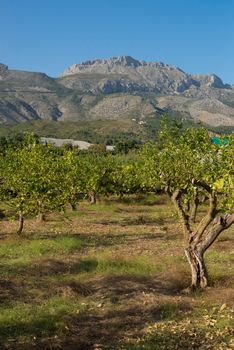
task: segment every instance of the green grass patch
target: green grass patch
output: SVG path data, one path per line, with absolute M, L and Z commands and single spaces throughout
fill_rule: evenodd
M 98 259 L 98 263 L 96 271 L 100 273 L 111 274 L 126 274 L 147 275 L 152 274 L 156 270 L 155 266 L 153 266 L 151 261 L 147 257 L 142 256 L 128 259 L 121 257 L 108 258 L 102 257 Z
M 17 239 L 19 240 L 11 239 L 2 242 L 0 248 L 0 259 L 3 260 L 10 259 L 14 260 L 18 258 L 26 260 L 33 258 L 38 258 L 42 256 L 49 255 L 61 255 L 70 253 L 81 249 L 84 245 L 84 241 L 71 236 L 64 237 L 57 237 L 53 238 L 35 239 Z
M 228 252 L 212 250 L 206 252 L 206 257 L 207 261 L 209 261 L 213 263 L 221 263 L 219 262 L 225 263 L 230 262 L 233 258 L 234 260 L 234 253 L 232 252 Z
M 35 304 L 31 305 L 23 303 L 18 303 L 13 306 L 15 307 L 0 307 L 0 342 L 11 338 L 17 339 L 19 337 L 31 338 L 36 337 L 47 336 L 55 333 L 56 332 L 61 332 L 64 328 L 63 316 L 73 314 L 84 312 L 86 308 L 85 304 L 81 304 L 77 301 L 72 299 L 55 297 L 50 299 L 39 305 Z
M 96 273 L 108 275 L 119 274 L 129 274 L 144 275 L 148 275 L 154 273 L 157 269 L 150 261 L 147 257 L 143 257 L 143 256 L 135 258 L 129 259 L 125 259 L 122 257 L 106 257 L 101 255 L 99 256 L 86 258 L 76 263 L 72 267 L 72 273 L 90 273 L 94 272 Z
M 85 258 L 74 264 L 70 270 L 74 273 L 90 273 L 110 275 L 125 275 L 129 274 L 134 275 L 140 275 L 144 276 L 166 271 L 171 267 L 178 261 L 183 263 L 183 259 L 178 256 L 174 256 L 170 257 L 169 261 L 152 261 L 152 258 L 142 255 L 141 256 L 125 257 L 121 255 L 116 254 L 115 256 L 107 252 L 108 253 L 104 253 L 90 257 Z

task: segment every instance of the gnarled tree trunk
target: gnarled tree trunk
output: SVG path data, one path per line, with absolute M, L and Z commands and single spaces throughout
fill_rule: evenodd
M 182 197 L 185 192 L 184 188 L 175 190 L 171 197 L 179 216 L 184 229 L 184 235 L 185 239 L 188 243 L 185 253 L 191 269 L 191 284 L 190 289 L 195 290 L 198 288 L 204 288 L 208 286 L 208 275 L 204 260 L 204 255 L 207 249 L 210 247 L 220 234 L 223 231 L 230 227 L 234 222 L 234 214 L 219 214 L 217 207 L 217 201 L 216 194 L 211 187 L 204 183 L 198 182 L 196 183 L 208 192 L 209 198 L 209 207 L 207 213 L 199 223 L 194 231 L 192 230 L 190 224 L 190 218 L 183 207 L 182 202 Z
M 191 270 L 191 290 L 195 290 L 198 288 L 203 288 L 207 287 L 208 283 L 208 279 L 207 270 L 205 265 L 203 253 L 196 248 L 189 246 L 189 247 L 185 249 L 185 254 L 189 263 Z
M 200 239 L 197 239 L 196 234 L 189 245 L 185 250 L 185 254 L 189 263 L 191 270 L 191 289 L 194 290 L 198 288 L 206 288 L 208 285 L 208 275 L 204 260 L 204 255 L 206 251 L 213 243 L 217 239 L 221 232 L 229 228 L 234 222 L 234 214 L 222 214 L 219 216 L 215 217 L 208 228 Z

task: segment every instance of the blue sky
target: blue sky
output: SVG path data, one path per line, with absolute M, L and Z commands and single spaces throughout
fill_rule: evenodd
M 58 76 L 68 65 L 90 59 L 101 58 L 122 55 L 129 55 L 135 58 L 151 61 L 160 61 L 177 66 L 189 73 L 214 73 L 221 77 L 225 82 L 234 84 L 234 0 L 83 0 L 0 0 L 0 62 L 7 64 L 10 68 L 44 72 L 52 76 Z

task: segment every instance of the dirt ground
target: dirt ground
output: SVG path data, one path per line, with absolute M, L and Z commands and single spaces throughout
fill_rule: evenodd
M 212 247 L 206 258 L 210 279 L 210 287 L 205 291 L 188 295 L 183 292 L 190 282 L 190 272 L 184 255 L 181 228 L 172 206 L 164 196 L 155 198 L 133 198 L 120 202 L 116 200 L 104 200 L 93 207 L 85 202 L 77 206 L 77 211 L 47 215 L 46 222 L 41 223 L 32 218 L 26 220 L 24 237 L 19 238 L 14 233 L 18 225 L 9 208 L 5 208 L 5 217 L 2 218 L 0 232 L 0 349 L 63 349 L 67 350 L 106 349 L 192 349 L 232 349 L 233 328 L 234 286 L 233 264 L 234 258 L 233 249 L 234 233 L 233 229 L 226 231 Z M 204 208 L 201 208 L 199 215 L 203 214 Z

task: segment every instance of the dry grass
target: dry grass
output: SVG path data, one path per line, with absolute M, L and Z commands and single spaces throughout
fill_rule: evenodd
M 0 349 L 169 349 L 231 349 L 232 323 L 232 309 L 234 305 L 233 280 L 233 271 L 232 230 L 223 234 L 207 255 L 207 261 L 210 274 L 212 287 L 205 292 L 191 295 L 183 295 L 182 290 L 189 284 L 189 271 L 183 252 L 181 229 L 176 220 L 173 209 L 165 197 L 151 198 L 126 199 L 122 203 L 115 200 L 106 200 L 93 207 L 83 201 L 76 212 L 68 211 L 64 214 L 49 214 L 45 223 L 39 223 L 32 219 L 27 219 L 24 236 L 20 238 L 14 235 L 17 225 L 10 207 L 5 209 L 6 217 L 1 220 L 0 232 Z

